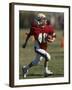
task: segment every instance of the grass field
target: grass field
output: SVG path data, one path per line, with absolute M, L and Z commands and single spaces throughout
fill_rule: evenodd
M 64 52 L 63 48 L 60 47 L 61 37 L 62 39 L 62 32 L 63 34 L 62 30 L 56 30 L 56 41 L 52 43 L 49 43 L 48 46 L 48 52 L 50 53 L 51 57 L 51 61 L 49 61 L 49 68 L 52 72 L 53 71 L 54 74 L 51 76 L 48 77 L 60 77 L 64 76 Z M 19 78 L 22 79 L 23 79 L 22 72 L 22 66 L 28 64 L 34 59 L 35 55 L 33 44 L 32 38 L 30 38 L 26 47 L 27 48 L 22 48 L 22 46 L 26 37 L 25 32 L 28 32 L 28 30 L 20 30 L 19 36 L 20 34 L 19 39 Z M 26 78 L 43 78 L 43 73 L 44 65 L 43 67 L 44 63 L 44 59 L 39 65 L 32 67 L 29 71 L 28 77 Z

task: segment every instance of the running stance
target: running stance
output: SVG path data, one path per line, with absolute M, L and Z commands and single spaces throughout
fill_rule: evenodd
M 25 66 L 24 65 L 22 69 L 23 71 L 23 76 L 25 79 L 28 73 L 28 70 L 33 66 L 37 65 L 43 58 L 45 59 L 44 66 L 44 76 L 48 75 L 49 74 L 53 74 L 53 72 L 51 72 L 48 68 L 48 63 L 50 59 L 51 61 L 51 56 L 50 55 L 47 51 L 47 43 L 50 42 L 54 42 L 56 37 L 56 35 L 52 26 L 47 24 L 47 20 L 45 15 L 43 13 L 39 13 L 34 20 L 31 26 L 30 32 L 27 34 L 27 37 L 23 46 L 23 48 L 25 48 L 30 37 L 31 36 L 33 36 L 35 40 L 34 49 L 34 50 L 36 54 L 36 56 L 34 60 L 29 64 Z

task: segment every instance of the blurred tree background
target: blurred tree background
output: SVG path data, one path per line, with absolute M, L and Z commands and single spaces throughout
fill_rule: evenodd
M 50 24 L 54 24 L 53 25 L 56 30 L 64 30 L 64 13 L 52 12 L 41 12 L 42 13 L 44 13 L 49 21 L 52 23 Z M 20 11 L 19 14 L 19 26 L 20 30 L 30 28 L 32 20 L 37 13 L 40 13 L 40 12 L 34 11 Z

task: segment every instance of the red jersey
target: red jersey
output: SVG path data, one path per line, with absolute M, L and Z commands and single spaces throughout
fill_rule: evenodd
M 46 25 L 45 27 L 33 26 L 31 28 L 31 33 L 30 31 L 31 35 L 33 35 L 35 39 L 39 44 L 40 48 L 46 50 L 47 48 L 47 44 L 48 40 L 47 42 L 48 36 L 49 35 L 53 35 L 54 31 L 52 27 L 49 25 L 50 26 Z

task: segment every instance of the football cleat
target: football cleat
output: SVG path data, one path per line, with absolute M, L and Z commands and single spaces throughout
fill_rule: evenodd
M 22 69 L 23 73 L 23 77 L 26 78 L 28 73 L 28 70 L 25 65 L 24 67 L 23 65 Z
M 51 70 L 46 70 L 46 72 L 44 74 L 45 77 L 52 75 L 53 75 L 53 72 L 49 71 Z

